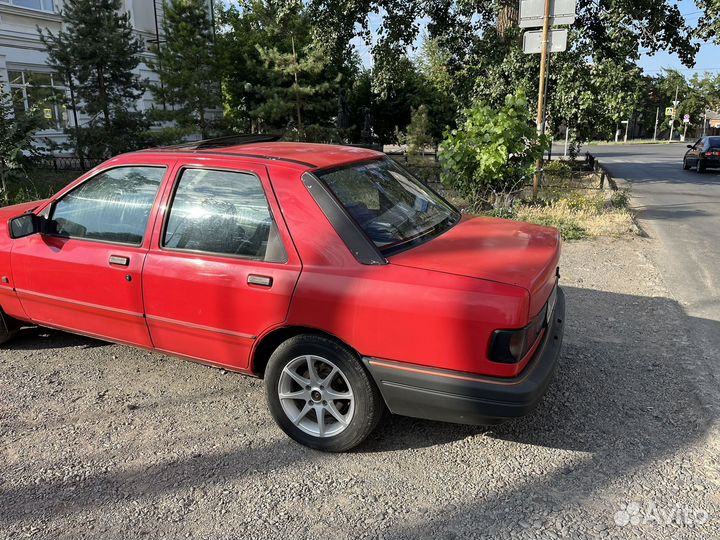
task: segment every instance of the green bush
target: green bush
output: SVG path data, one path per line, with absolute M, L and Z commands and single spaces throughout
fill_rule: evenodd
M 533 222 L 540 225 L 550 226 L 559 229 L 563 240 L 577 240 L 582 239 L 588 236 L 586 229 L 572 219 L 565 219 L 553 216 L 535 218 Z
M 567 177 L 571 175 L 572 171 L 572 167 L 566 162 L 558 160 L 554 160 L 544 165 L 544 172 L 549 175 L 560 177 Z
M 503 106 L 497 110 L 477 101 L 463 113 L 464 119 L 459 122 L 459 127 L 449 132 L 441 146 L 439 155 L 442 167 L 442 179 L 444 183 L 467 198 L 477 208 L 489 192 L 513 191 L 532 177 L 535 161 L 541 157 L 549 141 L 548 137 L 540 137 L 533 126 L 527 100 L 524 91 L 520 90 L 514 95 L 507 95 Z
M 609 200 L 609 205 L 613 208 L 624 209 L 628 208 L 630 203 L 629 194 L 627 190 L 614 191 Z

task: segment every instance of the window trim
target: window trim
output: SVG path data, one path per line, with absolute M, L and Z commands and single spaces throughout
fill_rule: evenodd
M 56 208 L 57 203 L 76 190 L 80 188 L 100 175 L 119 168 L 148 168 L 165 169 L 155 197 L 150 207 L 150 212 L 141 241 L 138 243 L 132 243 L 81 237 L 61 235 L 57 234 L 43 233 L 46 237 L 67 239 L 118 246 L 138 248 L 143 246 L 149 237 L 148 233 L 148 229 L 152 221 L 153 210 L 158 201 L 170 167 L 168 165 L 156 164 L 119 164 L 101 170 L 89 177 L 51 201 L 49 205 L 42 209 L 41 214 L 45 214 L 48 220 L 53 220 L 53 216 Z
M 18 5 L 14 3 L 14 0 L 4 0 L 0 2 L 0 4 L 8 6 L 16 9 L 29 10 L 36 13 L 43 14 L 59 15 L 57 8 L 55 1 L 51 1 L 51 9 L 49 10 L 41 8 L 37 8 L 25 6 Z
M 261 177 L 254 171 L 224 167 L 219 167 L 196 165 L 183 165 L 176 171 L 171 191 L 167 200 L 158 242 L 159 250 L 163 252 L 192 254 L 218 258 L 236 260 L 275 265 L 289 265 L 290 255 L 276 219 L 266 190 Z M 267 261 L 261 258 L 242 255 L 223 253 L 193 249 L 167 247 L 164 242 L 175 197 L 185 170 L 197 170 L 227 172 L 252 176 L 256 178 L 261 188 L 266 201 L 269 214 L 271 219 L 278 231 L 278 238 L 282 244 L 286 256 L 284 261 Z
M 16 66 L 12 64 L 7 68 L 8 76 L 7 84 L 10 89 L 10 96 L 13 114 L 17 115 L 13 95 L 13 91 L 20 91 L 22 95 L 23 112 L 28 113 L 31 109 L 29 98 L 31 88 L 47 88 L 53 95 L 57 92 L 62 93 L 64 99 L 68 99 L 68 87 L 64 84 L 57 84 L 56 78 L 62 79 L 61 75 L 57 72 L 44 66 L 34 65 L 24 65 Z M 70 126 L 70 108 L 54 99 L 49 102 L 55 118 L 42 118 L 48 124 L 37 132 L 39 133 L 58 133 Z M 31 75 L 48 75 L 50 79 L 50 85 L 43 84 L 34 85 L 27 81 Z M 10 72 L 22 74 L 22 83 L 13 83 L 9 76 Z

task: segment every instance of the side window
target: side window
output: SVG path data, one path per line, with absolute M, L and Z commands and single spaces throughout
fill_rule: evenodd
M 287 255 L 270 211 L 261 182 L 256 176 L 247 173 L 199 169 L 185 169 L 180 177 L 171 206 L 163 239 L 163 246 L 172 249 L 198 251 L 223 255 L 230 255 L 270 262 L 287 262 Z
M 156 197 L 166 170 L 164 167 L 120 167 L 100 173 L 65 195 L 55 204 L 51 217 L 55 227 L 54 234 L 65 237 L 96 240 L 136 245 L 140 245 L 143 240 L 152 206 Z

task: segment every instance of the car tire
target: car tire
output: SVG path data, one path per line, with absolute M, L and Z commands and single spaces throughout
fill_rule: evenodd
M 705 172 L 705 167 L 701 159 L 698 159 L 696 163 L 696 167 L 695 169 L 698 174 Z
M 683 170 L 689 170 L 691 168 L 688 164 L 686 159 L 683 159 Z
M 23 324 L 16 319 L 9 317 L 0 307 L 0 344 L 4 344 L 13 338 L 17 333 Z
M 355 352 L 335 340 L 319 335 L 303 334 L 291 338 L 282 343 L 271 355 L 265 373 L 265 391 L 269 409 L 278 426 L 290 437 L 299 443 L 314 449 L 329 452 L 344 452 L 357 446 L 369 436 L 382 418 L 385 408 L 382 396 Z

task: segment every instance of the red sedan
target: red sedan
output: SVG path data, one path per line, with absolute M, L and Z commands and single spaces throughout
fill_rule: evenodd
M 489 424 L 528 413 L 543 395 L 557 364 L 563 334 L 564 296 L 558 285 L 559 237 L 556 229 L 497 219 L 465 216 L 382 153 L 351 147 L 269 142 L 228 145 L 220 140 L 120 155 L 92 170 L 48 200 L 0 209 L 0 340 L 6 341 L 24 324 L 41 325 L 176 355 L 265 379 L 266 396 L 272 416 L 290 437 L 312 448 L 342 452 L 362 442 L 378 424 L 384 411 L 428 419 L 471 424 Z

